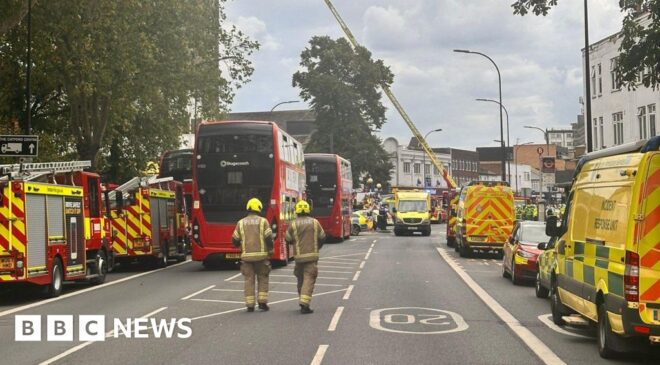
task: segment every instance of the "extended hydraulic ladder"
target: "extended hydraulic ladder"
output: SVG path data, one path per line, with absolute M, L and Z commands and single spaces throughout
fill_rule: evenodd
M 436 168 L 440 171 L 449 188 L 455 189 L 457 186 L 453 179 L 449 174 L 447 169 L 443 166 L 442 162 L 438 160 L 430 147 L 426 142 L 421 134 L 392 92 L 387 85 L 380 85 L 383 91 L 395 107 L 413 134 L 417 139 L 420 145 Z M 359 46 L 358 42 L 330 0 L 324 0 L 330 10 L 342 29 L 346 37 L 351 44 L 354 49 Z

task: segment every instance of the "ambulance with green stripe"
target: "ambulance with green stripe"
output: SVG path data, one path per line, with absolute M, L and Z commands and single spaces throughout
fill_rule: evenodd
M 627 351 L 641 339 L 648 339 L 653 344 L 660 344 L 660 136 L 648 140 L 619 146 L 587 154 L 579 162 L 567 201 L 566 212 L 560 225 L 556 217 L 548 217 L 545 233 L 557 237 L 554 267 L 551 274 L 551 304 L 553 321 L 559 325 L 597 325 L 597 342 L 600 355 L 607 358 L 618 352 Z

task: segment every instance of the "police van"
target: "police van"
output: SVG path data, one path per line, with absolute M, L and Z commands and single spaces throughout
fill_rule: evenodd
M 587 154 L 579 162 L 568 197 L 566 211 L 559 225 L 557 217 L 549 217 L 546 226 L 546 234 L 557 237 L 554 268 L 551 275 L 551 304 L 553 321 L 557 324 L 582 325 L 596 324 L 598 330 L 597 342 L 600 355 L 606 358 L 629 349 L 636 343 L 635 337 L 647 338 L 653 343 L 660 344 L 660 136 L 649 140 L 619 146 Z

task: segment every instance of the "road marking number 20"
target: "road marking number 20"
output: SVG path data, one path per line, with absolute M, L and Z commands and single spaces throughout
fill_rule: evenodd
M 398 307 L 372 310 L 370 314 L 370 326 L 375 329 L 388 332 L 416 334 L 439 334 L 463 331 L 469 327 L 462 317 L 456 313 L 444 310 L 428 308 L 412 307 Z

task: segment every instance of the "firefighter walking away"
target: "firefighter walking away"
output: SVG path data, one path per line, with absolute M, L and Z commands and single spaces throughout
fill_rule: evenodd
M 310 206 L 306 201 L 300 200 L 296 205 L 295 209 L 297 216 L 296 220 L 287 228 L 285 240 L 289 244 L 293 244 L 294 248 L 295 267 L 294 272 L 295 277 L 296 275 L 300 309 L 302 314 L 314 313 L 310 306 L 313 291 L 318 272 L 319 251 L 325 239 L 325 233 L 317 220 L 310 216 Z
M 244 288 L 245 302 L 248 312 L 253 312 L 255 307 L 255 276 L 257 280 L 258 294 L 257 300 L 259 308 L 264 311 L 268 311 L 268 297 L 269 275 L 271 268 L 269 258 L 272 254 L 273 246 L 272 232 L 267 220 L 259 215 L 262 209 L 262 204 L 257 198 L 253 198 L 248 201 L 246 208 L 247 212 L 247 216 L 239 221 L 232 235 L 232 242 L 234 246 L 241 249 L 241 272 L 244 277 Z

